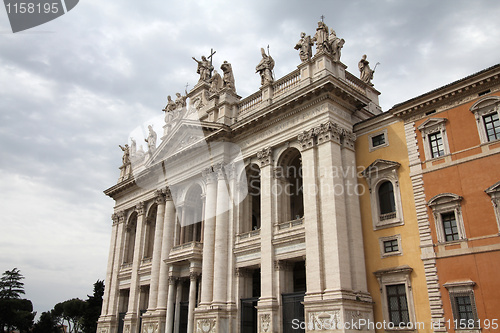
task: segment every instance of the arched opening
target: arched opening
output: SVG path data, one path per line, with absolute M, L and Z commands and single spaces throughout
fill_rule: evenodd
M 300 152 L 295 148 L 289 148 L 281 155 L 275 174 L 278 180 L 277 187 L 274 192 L 279 196 L 279 202 L 281 215 L 284 217 L 283 221 L 293 220 L 302 218 L 304 214 L 303 185 L 302 160 Z
M 146 235 L 145 239 L 144 258 L 152 258 L 154 245 L 155 234 L 156 224 L 157 206 L 155 203 L 150 209 L 147 216 L 146 221 Z
M 395 214 L 396 211 L 394 195 L 394 190 L 392 182 L 389 181 L 385 181 L 379 185 L 378 190 L 379 212 L 381 216 L 386 216 L 390 215 Z
M 126 228 L 126 243 L 124 257 L 124 263 L 131 263 L 133 262 L 135 243 L 136 236 L 137 220 L 137 214 L 135 211 L 129 218 Z
M 241 213 L 241 218 L 240 233 L 248 232 L 252 230 L 258 230 L 261 226 L 261 186 L 260 169 L 257 164 L 253 163 L 245 168 L 246 179 L 247 195 L 240 205 Z
M 202 190 L 199 184 L 195 184 L 188 191 L 183 205 L 179 245 L 180 244 L 191 242 L 200 242 L 202 238 L 201 232 L 202 226 L 203 207 Z

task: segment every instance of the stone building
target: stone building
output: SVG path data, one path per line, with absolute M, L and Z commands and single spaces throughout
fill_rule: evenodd
M 184 96 L 178 93 L 175 101 L 169 98 L 158 144 L 156 133 L 150 125 L 146 153 L 133 142 L 125 147 L 118 183 L 105 191 L 115 202 L 103 309 L 98 323 L 98 333 L 383 331 L 397 327 L 401 332 L 453 331 L 431 323 L 456 318 L 457 299 L 466 300 L 461 292 L 464 287 L 470 295 L 479 284 L 478 277 L 455 273 L 447 258 L 488 252 L 492 259 L 498 256 L 498 172 L 476 182 L 486 196 L 479 200 L 489 225 L 473 231 L 459 227 L 458 238 L 447 244 L 444 238 L 449 225 L 454 231 L 462 217 L 455 215 L 456 227 L 448 220 L 444 231 L 442 215 L 438 216 L 437 229 L 429 222 L 436 206 L 456 207 L 464 197 L 472 213 L 477 189 L 469 198 L 458 188 L 427 186 L 437 181 L 431 177 L 448 177 L 447 184 L 456 181 L 450 174 L 433 176 L 448 167 L 459 168 L 465 162 L 487 160 L 497 166 L 499 149 L 498 66 L 394 107 L 387 112 L 380 112 L 378 93 L 371 82 L 374 73 L 364 55 L 358 65 L 360 79 L 347 71 L 340 59 L 344 41 L 320 21 L 313 38 L 303 33 L 295 48 L 299 51 L 300 63 L 296 70 L 277 80 L 273 77 L 274 59 L 264 49 L 256 70 L 262 76 L 259 91 L 243 99 L 237 93 L 231 66 L 226 60 L 221 64 L 221 75 L 204 56 L 198 62 L 199 82 Z M 463 125 L 454 119 L 463 119 L 443 112 L 462 104 L 478 119 L 478 140 L 469 147 L 456 145 L 450 136 L 438 144 L 430 139 L 437 128 L 442 136 L 449 122 L 450 128 Z M 453 314 L 442 295 L 459 290 L 452 302 Z M 486 213 L 486 199 L 493 203 L 495 215 Z M 490 89 L 479 101 L 478 84 Z M 477 308 L 486 316 L 492 305 Z M 426 325 L 408 328 L 408 324 L 420 322 Z M 442 155 L 427 158 L 444 148 Z M 444 271 L 445 280 L 439 278 L 439 269 Z M 465 236 L 474 233 L 469 243 Z

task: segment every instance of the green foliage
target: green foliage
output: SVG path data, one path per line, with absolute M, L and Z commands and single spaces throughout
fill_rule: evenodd
M 68 325 L 68 332 L 73 333 L 77 333 L 81 331 L 83 321 L 83 317 L 86 306 L 85 301 L 75 298 L 56 304 L 54 308 L 51 313 L 56 320 L 59 325 Z
M 60 332 L 57 327 L 57 323 L 50 312 L 43 312 L 40 317 L 38 322 L 34 325 L 33 329 L 33 333 L 60 333 Z
M 24 284 L 21 280 L 25 278 L 20 274 L 20 269 L 14 268 L 10 271 L 5 271 L 0 279 L 0 298 L 5 298 L 10 299 L 15 298 L 19 299 L 21 294 L 25 294 L 24 289 Z
M 24 289 L 24 284 L 21 280 L 25 278 L 20 273 L 19 269 L 15 268 L 10 271 L 5 271 L 0 279 L 0 328 L 1 332 L 5 331 L 9 332 L 15 329 L 19 330 L 21 332 L 28 332 L 33 325 L 33 321 L 35 314 L 33 311 L 33 306 L 31 301 L 26 299 L 21 299 L 21 294 L 25 294 Z
M 91 296 L 88 295 L 88 299 L 86 301 L 87 306 L 84 314 L 83 321 L 83 333 L 95 333 L 97 330 L 97 321 L 101 312 L 102 305 L 103 301 L 104 289 L 104 283 L 102 280 L 98 280 L 94 285 L 93 295 Z

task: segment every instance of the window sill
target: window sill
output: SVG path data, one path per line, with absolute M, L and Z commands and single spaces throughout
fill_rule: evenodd
M 386 220 L 382 221 L 378 220 L 379 221 L 375 221 L 374 230 L 379 230 L 397 226 L 405 225 L 403 220 L 396 217 L 396 218 Z

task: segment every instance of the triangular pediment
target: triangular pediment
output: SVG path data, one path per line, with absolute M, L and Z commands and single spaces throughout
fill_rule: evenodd
M 162 141 L 155 151 L 146 163 L 146 167 L 160 161 L 176 155 L 182 152 L 202 146 L 206 146 L 206 137 L 212 133 L 222 129 L 226 129 L 226 126 L 222 124 L 191 119 L 182 119 L 172 127 L 168 131 L 161 139 Z
M 499 181 L 485 190 L 486 193 L 491 195 L 491 194 L 495 193 L 499 193 L 500 191 L 500 181 Z
M 400 163 L 392 161 L 381 159 L 377 159 L 372 163 L 364 170 L 363 169 L 362 175 L 366 178 L 370 178 L 374 174 L 380 173 L 382 171 L 392 170 L 396 170 L 400 165 Z
M 447 119 L 445 118 L 429 118 L 423 123 L 419 126 L 416 128 L 419 129 L 421 131 L 428 128 L 432 128 L 432 127 L 441 125 L 445 123 L 446 123 Z

